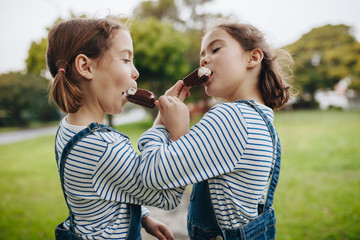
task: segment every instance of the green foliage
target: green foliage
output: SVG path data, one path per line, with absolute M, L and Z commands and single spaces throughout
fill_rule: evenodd
M 295 69 L 294 71 L 296 83 L 302 91 L 312 94 L 318 89 L 323 88 L 328 88 L 332 89 L 338 81 L 349 76 L 352 80 L 351 88 L 360 91 L 360 61 L 359 57 L 360 51 L 360 43 L 356 41 L 355 37 L 351 34 L 350 27 L 345 25 L 326 25 L 322 27 L 312 29 L 309 33 L 305 34 L 296 42 L 288 46 L 289 49 L 293 55 L 295 62 Z
M 178 21 L 179 19 L 179 12 L 174 0 L 159 0 L 157 1 L 144 1 L 140 2 L 138 6 L 133 11 L 135 16 L 144 19 L 151 17 L 158 18 L 156 19 L 163 20 Z
M 282 144 L 282 165 L 279 183 L 275 198 L 275 205 L 277 221 L 277 239 L 285 240 L 300 239 L 312 239 L 321 240 L 325 239 L 340 240 L 345 239 L 354 240 L 359 238 L 360 206 L 359 198 L 360 178 L 360 150 L 358 146 L 358 137 L 360 133 L 360 112 L 344 112 L 330 111 L 326 112 L 308 111 L 280 112 L 275 115 L 275 124 L 278 129 Z M 57 224 L 66 219 L 68 212 L 62 194 L 54 157 L 54 136 L 45 136 L 36 139 L 8 145 L 0 145 L 1 158 L 0 179 L 0 239 L 15 240 L 54 239 L 54 229 Z M 119 130 L 129 135 L 134 146 L 142 133 L 152 124 L 145 122 L 119 126 Z M 170 216 L 174 213 L 164 211 L 162 214 Z
M 58 116 L 57 108 L 53 105 L 49 105 L 47 99 L 47 92 L 48 80 L 37 75 L 27 75 L 20 73 L 11 72 L 11 73 L 0 75 L 0 110 L 4 113 L 0 121 L 0 125 L 11 125 L 22 126 L 27 125 L 30 121 L 35 120 L 47 121 L 56 119 Z
M 157 19 L 153 18 L 148 18 L 145 20 L 136 20 L 132 23 L 131 30 L 134 46 L 134 63 L 140 73 L 140 77 L 138 81 L 139 86 L 151 86 L 151 89 L 158 95 L 163 94 L 166 89 L 173 84 L 185 74 L 189 72 L 190 67 L 184 55 L 188 50 L 190 46 L 189 41 L 184 37 L 182 33 L 173 28 L 170 24 L 164 23 Z
M 162 80 L 163 76 L 160 75 L 153 77 L 153 70 L 148 71 L 140 71 L 140 75 L 149 79 L 144 81 L 148 84 L 143 85 L 142 79 L 139 79 L 140 86 L 148 87 L 158 95 L 163 94 L 166 89 L 170 87 L 174 80 L 181 79 L 191 71 L 199 66 L 199 56 L 201 40 L 204 30 L 209 22 L 223 15 L 219 14 L 198 13 L 198 9 L 204 4 L 211 2 L 213 0 L 197 0 L 191 1 L 185 0 L 181 1 L 167 0 L 159 0 L 155 1 L 143 1 L 134 9 L 134 17 L 146 22 L 153 18 L 168 24 L 174 29 L 180 30 L 180 35 L 175 37 L 181 39 L 188 44 L 186 48 L 180 45 L 180 55 L 187 63 L 188 67 L 186 67 L 188 71 L 180 71 L 178 64 L 180 63 L 175 63 L 176 65 L 170 67 L 177 70 L 177 74 L 173 78 Z M 192 101 L 197 101 L 200 99 L 207 100 L 208 97 L 204 94 L 201 87 L 192 89 Z M 186 19 L 181 19 L 179 12 L 189 12 L 191 16 Z M 145 68 L 149 69 L 149 67 L 141 65 L 141 62 L 136 66 L 141 70 Z M 135 62 L 137 62 L 138 56 L 135 50 Z M 139 42 L 134 42 L 134 48 L 136 49 Z M 155 42 L 149 42 L 151 46 L 155 44 Z M 151 63 L 156 58 L 151 58 L 150 61 Z M 168 63 L 162 61 L 159 65 Z M 144 42 L 144 37 L 139 40 Z M 144 43 L 145 47 L 149 43 Z M 153 39 L 151 40 L 160 41 Z
M 46 68 L 46 59 L 47 39 L 43 38 L 38 42 L 33 41 L 30 48 L 28 52 L 28 57 L 26 60 L 26 69 L 28 74 L 35 74 L 40 75 Z

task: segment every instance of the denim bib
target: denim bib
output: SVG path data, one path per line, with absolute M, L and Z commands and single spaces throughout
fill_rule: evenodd
M 199 183 L 194 184 L 191 196 L 191 200 L 189 206 L 187 227 L 189 236 L 191 240 L 260 240 L 275 239 L 275 225 L 276 221 L 273 206 L 274 193 L 277 185 L 280 170 L 281 152 L 280 142 L 276 131 L 273 125 L 266 115 L 256 104 L 253 100 L 239 100 L 235 102 L 245 103 L 253 107 L 258 112 L 265 122 L 269 130 L 273 144 L 273 159 L 275 159 L 275 163 L 270 172 L 268 190 L 265 202 L 258 205 L 258 211 L 259 215 L 253 220 L 248 223 L 243 225 L 239 228 L 233 229 L 221 229 L 217 220 L 210 197 L 208 182 L 207 180 Z
M 65 229 L 62 222 L 56 227 L 55 232 L 55 240 L 69 240 L 82 239 L 79 235 L 75 233 L 74 216 L 69 205 L 68 206 L 64 185 L 64 173 L 65 163 L 69 153 L 76 144 L 83 138 L 94 132 L 99 131 L 105 132 L 110 131 L 116 132 L 125 137 L 128 138 L 125 134 L 121 133 L 114 129 L 105 125 L 100 124 L 96 123 L 91 123 L 88 127 L 82 130 L 73 136 L 68 142 L 65 146 L 61 155 L 60 162 L 60 166 L 59 170 L 60 178 L 63 194 L 69 210 L 69 216 L 67 219 L 70 223 L 69 230 Z M 141 240 L 141 206 L 139 205 L 129 204 L 130 208 L 130 224 L 127 235 L 127 240 Z M 55 145 L 55 150 L 56 162 L 58 163 L 59 160 L 57 155 L 56 144 Z M 58 132 L 57 133 L 55 139 L 57 138 Z M 58 130 L 59 132 L 60 126 Z

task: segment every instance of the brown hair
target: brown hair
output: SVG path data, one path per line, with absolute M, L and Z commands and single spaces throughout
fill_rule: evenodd
M 74 113 L 78 111 L 82 104 L 82 98 L 83 94 L 80 85 L 83 78 L 75 68 L 74 61 L 79 54 L 83 54 L 92 59 L 100 59 L 106 51 L 111 47 L 113 36 L 115 31 L 121 29 L 128 29 L 118 21 L 113 20 L 108 17 L 104 19 L 73 19 L 61 22 L 52 27 L 48 35 L 47 60 L 47 65 L 54 80 L 51 85 L 50 96 L 63 111 L 67 113 Z
M 285 49 L 279 49 L 275 50 L 270 47 L 265 40 L 264 34 L 255 27 L 249 24 L 233 23 L 227 23 L 223 22 L 216 25 L 211 29 L 217 28 L 221 28 L 231 35 L 242 47 L 246 51 L 250 51 L 257 48 L 263 52 L 264 58 L 263 56 L 261 71 L 259 77 L 258 87 L 265 103 L 269 107 L 273 109 L 279 109 L 288 101 L 291 95 L 291 89 L 290 82 L 292 75 L 292 71 L 291 66 L 293 62 L 291 55 Z

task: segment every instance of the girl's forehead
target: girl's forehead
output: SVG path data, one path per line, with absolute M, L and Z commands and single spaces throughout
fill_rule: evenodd
M 204 47 L 209 44 L 213 41 L 217 39 L 220 40 L 225 40 L 229 38 L 230 36 L 226 31 L 220 28 L 216 28 L 210 31 L 203 37 L 202 41 L 202 45 L 204 45 Z
M 132 50 L 133 46 L 132 39 L 130 33 L 127 31 L 123 30 L 119 30 L 115 35 L 113 41 L 113 46 L 120 49 L 123 48 L 129 49 L 130 47 Z
M 203 38 L 201 44 L 201 49 L 203 50 L 209 47 L 215 43 L 218 42 L 228 43 L 233 41 L 232 36 L 224 30 L 220 28 L 215 28 L 206 34 Z

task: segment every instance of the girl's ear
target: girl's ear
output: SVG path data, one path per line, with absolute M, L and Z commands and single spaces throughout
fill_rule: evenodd
M 93 73 L 91 68 L 92 60 L 87 57 L 87 56 L 83 54 L 80 54 L 76 56 L 75 61 L 75 65 L 76 69 L 80 75 L 84 77 L 85 79 L 90 80 L 93 78 Z
M 263 57 L 263 53 L 261 49 L 255 48 L 249 54 L 248 65 L 246 66 L 251 69 L 257 66 L 262 63 Z

